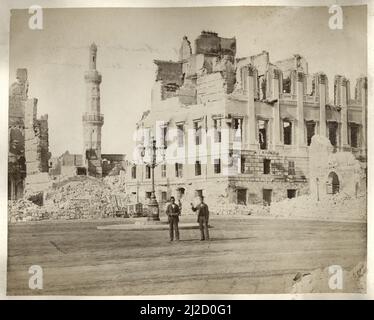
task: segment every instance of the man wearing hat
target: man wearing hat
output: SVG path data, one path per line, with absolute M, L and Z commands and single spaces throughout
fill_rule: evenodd
M 175 203 L 175 198 L 172 196 L 170 199 L 170 205 L 169 203 L 166 209 L 166 213 L 168 217 L 169 227 L 170 241 L 173 241 L 174 237 L 174 232 L 176 241 L 179 241 L 179 229 L 178 225 L 179 221 L 179 215 L 181 214 L 179 206 Z
M 204 203 L 204 199 L 203 196 L 199 196 L 199 202 L 195 207 L 191 202 L 191 209 L 195 212 L 197 212 L 197 221 L 199 224 L 201 236 L 201 241 L 208 240 L 209 240 L 209 232 L 208 227 L 209 215 L 209 211 L 208 207 L 206 203 Z

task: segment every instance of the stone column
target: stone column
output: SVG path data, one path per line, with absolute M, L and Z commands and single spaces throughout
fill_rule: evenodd
M 297 147 L 303 147 L 305 146 L 304 117 L 304 107 L 303 103 L 304 97 L 304 73 L 300 72 L 297 72 L 297 85 L 296 89 L 297 93 L 297 106 L 296 119 L 297 117 L 296 133 L 297 137 L 296 138 L 297 143 Z
M 273 83 L 273 91 L 272 100 L 276 100 L 276 101 L 273 105 L 273 130 L 272 135 L 273 133 L 272 142 L 273 148 L 274 150 L 277 146 L 281 144 L 280 137 L 280 101 L 279 103 L 280 98 L 279 91 L 280 71 L 276 69 L 273 70 L 273 75 L 272 79 Z
M 319 91 L 319 104 L 320 110 L 319 117 L 319 135 L 326 137 L 326 89 L 327 79 L 326 75 L 322 73 L 318 75 Z
M 348 117 L 347 96 L 347 81 L 345 77 L 342 77 L 340 83 L 341 89 L 340 89 L 341 121 L 341 144 L 343 148 L 349 147 L 348 142 Z
M 248 124 L 248 143 L 249 149 L 257 149 L 258 147 L 257 139 L 256 134 L 256 113 L 254 97 L 254 80 L 255 70 L 254 66 L 248 64 L 247 69 L 248 74 L 247 85 L 247 94 L 248 100 L 247 104 Z

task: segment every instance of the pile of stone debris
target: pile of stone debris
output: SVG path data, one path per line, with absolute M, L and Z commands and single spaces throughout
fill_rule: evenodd
M 122 193 L 112 189 L 110 185 L 106 184 L 105 181 L 91 177 L 79 176 L 58 183 L 45 191 L 43 206 L 38 206 L 31 202 L 23 199 L 16 201 L 9 202 L 9 222 L 30 221 L 36 221 L 46 219 L 59 219 L 63 220 L 78 219 L 86 219 L 122 216 L 126 216 L 126 196 Z
M 269 211 L 269 207 L 261 204 L 248 204 L 246 205 L 242 204 L 228 203 L 228 199 L 224 197 L 220 197 L 215 203 L 210 203 L 209 206 L 210 212 L 214 215 L 267 215 Z
M 283 200 L 279 202 L 272 203 L 270 207 L 269 215 L 275 217 L 311 218 L 318 219 L 333 220 L 366 221 L 366 202 L 365 195 L 351 196 L 342 192 L 334 195 L 326 195 L 319 200 L 316 199 L 310 195 L 304 195 L 296 198 Z
M 215 205 L 210 206 L 210 210 L 213 214 L 220 215 L 267 215 L 269 211 L 269 207 L 267 206 L 251 204 L 252 205 L 232 204 L 234 203 L 229 204 L 225 203 L 227 204 Z
M 49 217 L 49 214 L 39 206 L 28 200 L 24 199 L 20 199 L 16 201 L 12 200 L 8 201 L 8 212 L 9 222 L 34 221 L 38 221 L 46 219 Z

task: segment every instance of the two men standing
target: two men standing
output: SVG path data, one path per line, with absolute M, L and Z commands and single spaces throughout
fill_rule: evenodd
M 191 202 L 191 209 L 195 212 L 197 212 L 197 221 L 199 225 L 201 236 L 201 241 L 205 240 L 209 240 L 209 232 L 208 228 L 209 216 L 209 207 L 205 204 L 202 196 L 199 196 L 197 205 L 195 207 Z M 166 213 L 168 217 L 170 241 L 174 241 L 174 234 L 176 240 L 179 241 L 179 227 L 178 225 L 181 212 L 180 206 L 175 203 L 175 198 L 171 197 L 168 205 L 166 209 Z

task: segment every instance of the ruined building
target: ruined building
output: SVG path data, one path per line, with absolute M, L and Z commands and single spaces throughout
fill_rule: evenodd
M 271 63 L 268 51 L 252 56 L 236 58 L 236 38 L 223 38 L 212 32 L 204 32 L 196 39 L 194 54 L 187 36 L 183 38 L 178 61 L 154 61 L 157 67 L 156 79 L 152 92 L 151 108 L 136 125 L 138 129 L 149 128 L 150 136 L 161 136 L 161 144 L 167 149 L 175 148 L 173 162 L 160 163 L 155 169 L 156 198 L 162 202 L 174 195 L 188 201 L 198 194 L 206 195 L 208 203 L 212 204 L 222 200 L 229 203 L 247 204 L 270 203 L 287 197 L 291 198 L 308 192 L 310 144 L 314 135 L 320 135 L 328 139 L 334 152 L 347 151 L 362 163 L 366 162 L 366 135 L 367 79 L 362 77 L 356 81 L 355 96 L 351 98 L 350 81 L 340 74 L 334 78 L 334 99 L 330 102 L 328 80 L 324 73 L 309 74 L 306 58 L 296 54 L 288 59 Z M 151 171 L 149 166 L 133 162 L 128 168 L 126 180 L 128 191 L 143 201 L 151 196 Z M 203 141 L 210 129 L 214 132 L 207 145 L 207 152 L 200 152 Z M 323 192 L 329 192 L 328 184 L 331 179 L 323 176 Z M 228 148 L 222 148 L 224 141 L 223 131 L 229 132 Z M 170 139 L 169 134 L 177 127 L 177 138 Z M 191 147 L 197 152 L 191 160 Z M 150 139 L 143 136 L 140 141 Z
M 8 131 L 8 143 L 9 147 L 8 158 L 8 200 L 14 200 L 22 197 L 24 189 L 24 181 L 26 174 L 25 154 L 24 149 L 25 145 L 24 140 L 24 122 L 25 104 L 28 98 L 28 88 L 27 69 L 17 69 L 16 76 L 16 81 L 10 86 L 9 95 L 9 108 Z
M 48 180 L 48 162 L 50 155 L 49 151 L 48 132 L 48 116 L 44 115 L 37 119 L 37 99 L 33 98 L 28 98 L 28 88 L 27 69 L 17 69 L 16 75 L 18 80 L 10 86 L 9 101 L 9 142 L 8 165 L 8 199 L 13 200 L 21 198 L 26 194 L 32 194 L 40 188 L 45 187 L 44 183 Z

